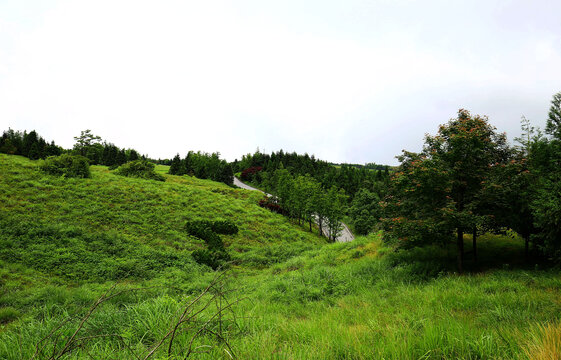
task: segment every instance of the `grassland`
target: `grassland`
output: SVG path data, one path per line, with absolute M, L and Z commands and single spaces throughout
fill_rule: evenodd
M 555 359 L 561 344 L 561 272 L 523 263 L 523 242 L 517 238 L 487 234 L 479 239 L 479 263 L 466 275 L 454 274 L 454 249 L 427 248 L 398 253 L 383 245 L 381 233 L 360 237 L 351 243 L 332 244 L 279 216 L 256 206 L 260 194 L 231 188 L 216 182 L 166 175 L 166 182 L 119 177 L 100 165 L 92 167 L 92 179 L 65 179 L 43 175 L 37 168 L 38 162 L 0 153 L 0 359 L 27 359 L 33 356 L 36 345 L 58 326 L 60 336 L 45 339 L 46 350 L 67 342 L 92 304 L 116 283 L 116 291 L 138 289 L 125 292 L 98 306 L 78 334 L 82 346 L 61 358 L 106 358 L 133 359 L 147 351 L 165 336 L 181 312 L 212 280 L 216 273 L 192 260 L 190 252 L 205 246 L 201 240 L 187 236 L 181 229 L 187 219 L 230 219 L 241 229 L 237 235 L 223 237 L 234 262 L 221 284 L 228 301 L 240 300 L 220 320 L 211 319 L 214 310 L 210 306 L 178 334 L 171 352 L 166 345 L 155 352 L 153 359 L 183 358 L 193 334 L 208 321 L 210 329 L 195 340 L 193 345 L 210 352 L 193 354 L 193 358 L 288 359 L 548 359 Z M 219 330 L 226 342 L 215 335 Z M 165 166 L 155 169 L 165 174 Z

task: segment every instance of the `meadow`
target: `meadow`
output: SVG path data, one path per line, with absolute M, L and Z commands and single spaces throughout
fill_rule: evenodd
M 261 194 L 187 176 L 166 175 L 167 167 L 159 165 L 155 170 L 166 177 L 165 182 L 118 176 L 103 166 L 91 166 L 91 179 L 68 179 L 42 174 L 37 165 L 41 162 L 0 153 L 0 359 L 100 359 L 104 358 L 139 359 L 219 358 L 260 359 L 558 359 L 561 353 L 561 272 L 540 263 L 524 263 L 524 242 L 517 236 L 484 234 L 478 241 L 478 265 L 467 263 L 465 275 L 455 273 L 455 248 L 428 247 L 397 251 L 383 242 L 383 232 L 361 237 L 350 243 L 332 244 L 283 217 L 257 206 Z M 205 246 L 201 240 L 186 234 L 183 229 L 186 220 L 232 220 L 239 228 L 239 233 L 222 237 L 233 262 L 222 274 L 195 262 L 190 253 Z

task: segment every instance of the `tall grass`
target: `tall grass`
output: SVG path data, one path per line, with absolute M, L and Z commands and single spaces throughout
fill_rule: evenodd
M 557 360 L 561 359 L 561 324 L 558 320 L 557 322 L 548 322 L 544 324 L 538 324 L 529 329 L 526 333 L 521 334 L 521 337 L 525 339 L 524 352 L 530 360 Z

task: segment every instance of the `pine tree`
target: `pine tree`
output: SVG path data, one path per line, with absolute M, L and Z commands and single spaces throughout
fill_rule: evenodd
M 179 154 L 176 154 L 176 155 L 173 159 L 170 167 L 168 171 L 168 174 L 175 175 L 179 175 L 180 170 L 181 166 L 181 159 Z

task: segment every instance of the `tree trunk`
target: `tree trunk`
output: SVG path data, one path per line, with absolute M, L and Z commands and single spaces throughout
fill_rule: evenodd
M 312 232 L 312 219 L 310 216 L 309 221 L 309 231 Z
M 473 258 L 474 264 L 477 263 L 477 229 L 475 225 L 473 228 L 473 235 L 472 241 L 473 239 L 473 246 L 472 244 L 473 250 Z
M 319 235 L 322 236 L 323 236 L 322 227 L 322 221 L 320 217 L 318 217 L 318 221 Z
M 462 229 L 458 228 L 457 231 L 457 248 L 458 246 L 457 260 L 458 270 L 460 274 L 463 273 L 463 268 L 464 252 L 463 231 Z

